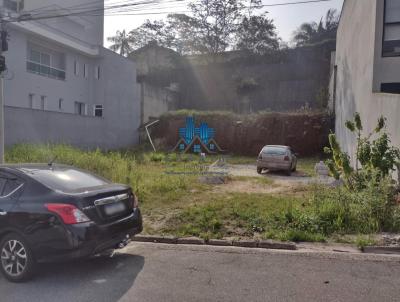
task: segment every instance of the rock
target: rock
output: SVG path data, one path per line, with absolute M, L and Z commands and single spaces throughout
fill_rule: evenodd
M 206 184 L 210 184 L 217 185 L 225 184 L 226 182 L 226 177 L 224 176 L 203 176 L 199 177 L 199 182 Z
M 393 247 L 397 246 L 400 247 L 400 235 L 390 234 L 386 234 L 382 236 L 382 242 L 384 246 L 388 246 Z
M 330 186 L 334 188 L 340 187 L 344 185 L 344 183 L 342 179 L 337 180 L 335 179 L 331 184 L 330 182 Z
M 320 161 L 320 162 L 316 164 L 314 169 L 317 174 L 317 175 L 322 176 L 329 176 L 329 170 L 328 168 L 323 161 Z

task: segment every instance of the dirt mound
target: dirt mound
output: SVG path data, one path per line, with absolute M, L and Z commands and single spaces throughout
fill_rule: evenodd
M 327 136 L 332 126 L 332 119 L 325 114 L 321 113 L 298 114 L 288 113 L 270 113 L 245 116 L 239 116 L 231 114 L 214 114 L 195 116 L 197 126 L 201 122 L 207 122 L 209 126 L 215 129 L 216 133 L 215 139 L 222 149 L 224 149 L 231 153 L 243 155 L 256 156 L 264 145 L 268 144 L 285 145 L 289 145 L 302 156 L 309 156 L 320 154 L 327 143 Z M 161 118 L 160 122 L 152 129 L 152 137 L 161 144 L 161 146 L 168 150 L 172 149 L 179 139 L 178 132 L 179 128 L 185 127 L 185 123 L 186 115 L 179 115 L 169 114 Z

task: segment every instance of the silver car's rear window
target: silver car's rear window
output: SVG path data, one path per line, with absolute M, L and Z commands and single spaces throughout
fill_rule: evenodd
M 266 147 L 263 149 L 263 153 L 270 155 L 285 155 L 287 151 L 287 149 L 286 148 L 278 147 Z
M 64 168 L 47 169 L 27 168 L 19 169 L 28 175 L 51 189 L 67 193 L 71 192 L 75 192 L 83 189 L 88 188 L 96 187 L 105 185 L 110 183 L 104 179 L 84 171 L 68 167 Z

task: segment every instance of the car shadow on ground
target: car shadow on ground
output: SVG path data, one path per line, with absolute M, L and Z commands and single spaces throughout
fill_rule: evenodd
M 66 301 L 99 301 L 116 302 L 132 287 L 138 275 L 144 267 L 144 257 L 127 254 L 116 254 L 113 258 L 107 257 L 100 257 L 72 262 L 52 264 L 38 264 L 38 271 L 33 280 L 26 283 L 19 284 L 9 283 L 0 275 L 0 292 L 11 301 L 55 301 L 59 302 Z
M 289 175 L 287 175 L 287 172 L 278 170 L 279 171 L 273 170 L 271 171 L 267 170 L 263 170 L 262 174 L 260 175 L 270 176 L 287 177 L 285 178 L 294 177 L 309 177 L 308 175 L 303 172 L 299 171 L 294 171 Z

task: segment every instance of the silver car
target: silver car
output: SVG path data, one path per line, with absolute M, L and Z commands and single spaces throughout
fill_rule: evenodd
M 264 169 L 271 171 L 284 171 L 290 176 L 292 172 L 296 171 L 297 165 L 297 158 L 296 154 L 292 151 L 290 147 L 286 146 L 274 145 L 266 145 L 261 151 L 258 157 L 257 164 L 257 171 L 260 175 Z

